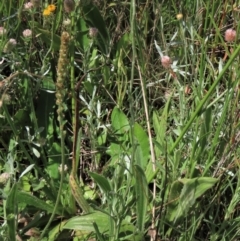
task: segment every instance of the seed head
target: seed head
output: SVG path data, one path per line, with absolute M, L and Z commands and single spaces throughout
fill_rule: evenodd
M 227 29 L 225 32 L 225 41 L 227 42 L 231 42 L 235 41 L 236 37 L 236 31 L 232 29 Z

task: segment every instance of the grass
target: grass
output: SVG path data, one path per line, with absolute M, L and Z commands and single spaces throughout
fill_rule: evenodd
M 33 0 L 32 5 L 22 1 L 9 0 L 0 2 L 0 172 L 1 201 L 0 210 L 0 240 L 101 240 L 140 240 L 191 241 L 206 240 L 213 241 L 240 240 L 239 200 L 239 159 L 240 155 L 239 144 L 239 56 L 238 33 L 239 3 L 232 1 L 193 1 L 185 0 L 180 3 L 173 1 L 154 1 L 140 2 L 135 0 L 119 2 L 58 0 L 54 2 Z M 227 29 L 234 29 L 237 34 L 229 39 L 224 35 Z M 164 59 L 172 62 L 164 63 Z

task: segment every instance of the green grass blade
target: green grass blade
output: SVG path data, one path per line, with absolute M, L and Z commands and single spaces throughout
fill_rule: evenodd
M 134 168 L 134 174 L 136 181 L 135 185 L 136 199 L 136 208 L 137 222 L 137 226 L 140 231 L 144 233 L 145 229 L 146 214 L 147 210 L 148 202 L 148 187 L 146 178 L 143 170 L 137 165 L 135 165 Z
M 18 184 L 14 183 L 11 189 L 8 197 L 6 203 L 6 211 L 8 230 L 8 236 L 9 240 L 14 241 L 16 240 L 16 228 L 17 210 L 16 196 L 17 192 L 17 185 Z

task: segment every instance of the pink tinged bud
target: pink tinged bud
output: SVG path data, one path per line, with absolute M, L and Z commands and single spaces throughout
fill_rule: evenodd
M 95 38 L 96 37 L 98 33 L 98 29 L 93 27 L 92 26 L 89 30 L 89 35 L 91 38 Z
M 235 41 L 236 37 L 236 31 L 232 29 L 227 29 L 225 32 L 225 41 L 227 42 L 231 42 Z
M 161 59 L 162 66 L 165 68 L 170 68 L 172 63 L 172 61 L 170 57 L 168 56 L 163 56 Z
M 6 173 L 2 173 L 0 176 L 0 184 L 6 184 L 6 183 L 10 177 L 10 174 L 5 172 Z
M 33 3 L 32 2 L 28 2 L 24 4 L 24 8 L 27 10 L 29 10 L 34 7 Z
M 27 29 L 23 31 L 23 35 L 25 38 L 30 37 L 31 37 L 32 33 L 33 32 L 29 29 Z

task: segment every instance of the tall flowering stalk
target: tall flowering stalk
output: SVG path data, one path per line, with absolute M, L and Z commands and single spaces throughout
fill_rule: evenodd
M 66 67 L 68 62 L 67 58 L 68 50 L 68 46 L 70 38 L 69 34 L 67 32 L 63 32 L 61 38 L 61 43 L 59 56 L 58 63 L 57 75 L 56 92 L 56 103 L 58 107 L 57 111 L 58 115 L 58 120 L 60 124 L 60 130 L 62 133 L 63 129 L 63 122 L 64 112 L 63 114 L 64 106 L 63 99 L 65 94 L 64 81 L 66 77 L 67 72 Z
M 70 35 L 66 32 L 62 32 L 60 49 L 58 63 L 57 75 L 56 90 L 56 101 L 58 118 L 59 124 L 61 143 L 61 168 L 62 166 L 61 175 L 61 179 L 58 193 L 54 208 L 54 209 L 50 218 L 41 235 L 40 239 L 43 238 L 54 217 L 55 214 L 59 203 L 62 190 L 62 187 L 64 179 L 65 156 L 65 151 L 64 153 L 65 148 L 64 141 L 65 137 L 64 124 L 64 101 L 65 91 L 64 84 L 67 73 L 67 66 L 68 62 L 67 58 L 68 52 L 68 47 L 70 39 Z

